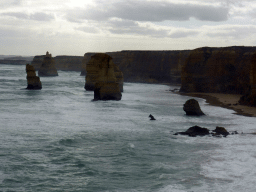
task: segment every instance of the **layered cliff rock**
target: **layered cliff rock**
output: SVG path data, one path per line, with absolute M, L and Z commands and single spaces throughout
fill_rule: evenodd
M 118 82 L 116 77 L 115 70 L 116 67 L 112 60 L 112 58 L 108 55 L 103 53 L 99 53 L 92 56 L 86 67 L 86 73 L 87 71 L 85 89 L 88 90 L 94 90 L 94 100 L 120 100 L 122 96 L 120 89 L 120 82 Z
M 123 74 L 124 81 L 129 82 L 133 82 L 156 83 L 179 83 L 181 82 L 180 78 L 181 68 L 189 54 L 188 49 L 183 51 L 132 51 L 110 52 L 106 53 L 113 58 L 113 62 L 119 67 Z M 93 53 L 86 53 L 84 56 L 84 62 L 82 66 L 82 69 L 86 69 L 86 63 L 88 63 L 89 59 Z M 81 76 L 85 74 L 85 70 L 82 70 Z
M 34 67 L 31 65 L 27 64 L 26 66 L 27 80 L 27 89 L 42 89 L 42 85 L 39 77 L 36 76 L 36 73 Z
M 53 59 L 51 54 L 48 53 L 50 52 L 46 52 L 46 55 L 45 55 L 42 63 L 38 71 L 38 75 L 41 76 L 58 76 L 58 74 L 57 70 L 55 66 L 54 59 Z
M 249 89 L 250 85 L 250 74 L 251 62 L 253 54 L 256 50 L 256 47 L 244 47 L 233 47 L 215 48 L 205 47 L 196 49 L 191 51 L 183 66 L 181 76 L 182 85 L 180 91 L 183 92 L 207 92 L 230 93 L 243 94 Z

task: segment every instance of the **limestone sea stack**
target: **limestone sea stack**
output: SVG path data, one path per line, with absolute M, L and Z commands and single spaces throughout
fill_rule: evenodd
M 58 73 L 54 63 L 54 58 L 53 60 L 51 53 L 50 55 L 48 51 L 47 51 L 45 56 L 44 57 L 42 64 L 39 69 L 38 74 L 40 76 L 58 76 Z
M 94 91 L 95 86 L 96 82 L 98 79 L 99 75 L 99 71 L 103 68 L 105 68 L 102 66 L 109 66 L 111 67 L 110 72 L 111 70 L 111 73 L 113 68 L 114 70 L 113 74 L 116 82 L 118 83 L 120 91 L 122 92 L 123 90 L 123 82 L 124 80 L 122 71 L 120 70 L 118 66 L 113 63 L 112 57 L 104 53 L 98 53 L 90 56 L 91 58 L 92 59 L 88 60 L 88 54 L 85 54 L 83 62 L 85 63 L 86 61 L 86 71 L 82 73 L 86 74 L 86 78 L 85 89 L 88 91 Z
M 42 85 L 39 77 L 37 75 L 36 77 L 36 73 L 35 70 L 33 66 L 29 64 L 26 65 L 27 81 L 27 89 L 37 90 L 38 89 L 42 89 Z
M 85 89 L 88 90 L 94 90 L 94 100 L 121 100 L 122 95 L 120 89 L 120 85 L 116 77 L 115 70 L 115 66 L 113 62 L 111 57 L 109 55 L 102 53 L 97 53 L 91 57 L 91 59 L 88 63 L 86 67 L 86 80 Z

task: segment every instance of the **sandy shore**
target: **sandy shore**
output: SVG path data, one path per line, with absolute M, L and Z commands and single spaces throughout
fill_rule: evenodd
M 212 93 L 179 93 L 179 94 L 188 96 L 197 97 L 203 98 L 207 100 L 205 101 L 211 105 L 218 106 L 225 108 L 235 110 L 235 114 L 247 116 L 256 117 L 256 107 L 251 107 L 237 104 L 240 98 L 243 95 L 234 94 L 230 94 Z

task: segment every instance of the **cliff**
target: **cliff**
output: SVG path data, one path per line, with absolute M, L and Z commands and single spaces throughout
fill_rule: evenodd
M 82 63 L 83 57 L 81 56 L 55 56 L 57 57 L 53 57 L 53 58 L 55 62 L 55 66 L 57 70 L 70 71 L 76 71 L 80 72 L 82 67 Z M 45 56 L 43 55 L 39 55 L 34 57 L 31 63 L 32 66 L 34 66 L 36 70 L 40 70 L 38 69 L 40 68 L 42 63 Z
M 33 57 L 26 56 L 28 57 L 22 56 L 1 56 L 0 59 L 0 64 L 5 64 L 20 65 L 26 65 L 26 64 L 31 62 L 33 58 Z
M 110 52 L 106 53 L 113 58 L 113 62 L 119 67 L 123 74 L 124 81 L 129 82 L 134 82 L 157 83 L 180 83 L 181 70 L 182 66 L 185 62 L 185 61 L 188 56 L 190 51 L 186 50 L 182 51 L 132 51 Z M 86 64 L 93 53 L 86 53 L 84 56 L 84 61 L 82 67 L 82 69 L 86 69 Z M 85 70 L 82 70 L 81 76 L 85 74 Z
M 248 91 L 240 98 L 239 103 L 243 105 L 254 106 L 255 108 L 256 104 L 256 51 L 254 55 L 253 53 L 251 60 L 250 77 L 250 85 Z
M 196 49 L 191 51 L 182 68 L 181 77 L 182 84 L 180 92 L 199 92 L 224 93 L 245 94 L 250 87 L 250 77 L 251 63 L 252 57 L 255 51 L 256 51 L 256 47 L 251 47 L 236 46 L 232 47 L 216 48 L 205 47 Z

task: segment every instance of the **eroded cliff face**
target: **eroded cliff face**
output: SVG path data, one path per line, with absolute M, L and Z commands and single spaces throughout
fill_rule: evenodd
M 251 61 L 253 54 L 256 51 L 256 47 L 235 47 L 213 48 L 206 47 L 202 48 L 199 48 L 191 51 L 183 66 L 181 76 L 182 85 L 180 91 L 183 92 L 205 92 L 230 93 L 243 94 L 249 89 L 250 85 L 250 75 Z
M 133 82 L 156 83 L 180 83 L 181 70 L 182 66 L 185 62 L 185 61 L 188 56 L 190 51 L 186 50 L 182 51 L 132 51 L 110 52 L 106 53 L 113 58 L 113 61 L 119 68 L 123 73 L 123 77 L 125 82 Z M 84 62 L 82 68 L 85 69 L 86 64 L 93 53 L 86 53 L 84 58 Z M 82 70 L 81 75 L 86 74 Z
M 243 105 L 254 106 L 255 108 L 256 104 L 256 51 L 252 56 L 251 60 L 250 77 L 250 85 L 248 91 L 240 98 L 239 103 Z
M 45 55 L 42 63 L 38 71 L 38 75 L 41 76 L 58 76 L 58 73 L 56 68 L 55 65 L 54 59 L 53 59 L 51 54 L 48 53 L 50 52 L 46 52 L 46 55 Z

